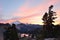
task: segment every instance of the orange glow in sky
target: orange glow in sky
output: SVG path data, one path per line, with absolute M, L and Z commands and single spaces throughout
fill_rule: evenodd
M 9 17 L 10 17 L 11 14 L 12 18 L 9 19 L 9 18 L 7 20 L 4 20 L 4 21 L 1 20 L 1 22 L 4 22 L 4 23 L 10 23 L 15 21 L 19 21 L 23 23 L 28 23 L 28 24 L 44 24 L 42 23 L 43 21 L 42 21 L 42 17 L 44 15 L 44 13 L 48 11 L 48 8 L 50 5 L 54 5 L 53 11 L 56 11 L 56 14 L 57 14 L 57 19 L 55 20 L 55 24 L 59 24 L 60 22 L 59 21 L 60 21 L 60 18 L 59 18 L 60 17 L 60 7 L 59 6 L 60 5 L 60 0 L 26 0 L 24 3 L 24 4 L 22 4 L 16 8 L 16 9 L 13 11 L 12 12 L 9 12 Z M 14 9 L 15 7 L 16 6 L 21 3 L 20 2 L 19 3 L 17 2 L 18 3 L 17 5 L 15 5 L 15 6 L 13 5 L 14 7 L 12 9 Z M 38 2 L 40 2 L 38 3 Z M 35 3 L 37 3 L 35 4 Z M 11 11 L 9 10 L 9 11 Z M 15 1 L 16 2 L 16 1 Z M 8 11 L 8 10 L 7 10 Z M 8 12 L 7 12 L 8 13 Z M 6 19 L 6 18 L 5 19 Z

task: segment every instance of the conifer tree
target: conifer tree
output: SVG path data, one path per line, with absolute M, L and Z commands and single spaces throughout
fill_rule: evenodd
M 44 14 L 42 19 L 44 24 L 43 26 L 43 30 L 46 36 L 47 34 L 47 37 L 50 36 L 52 37 L 53 27 L 54 26 L 53 22 L 56 22 L 54 20 L 58 17 L 54 17 L 56 16 L 56 12 L 52 11 L 53 6 L 52 4 L 49 8 L 48 14 L 47 12 Z
M 52 20 L 54 20 L 58 17 L 53 17 L 56 16 L 56 12 L 52 11 L 53 6 L 52 4 L 49 8 L 48 14 L 47 11 L 43 16 L 42 21 L 43 19 L 44 23 L 43 21 L 44 25 L 49 25 L 53 24 L 54 21 Z

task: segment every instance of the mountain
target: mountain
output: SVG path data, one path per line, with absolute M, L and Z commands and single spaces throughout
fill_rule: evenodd
M 20 24 L 22 24 L 18 21 L 14 21 L 16 22 L 12 22 L 11 24 L 16 24 L 14 25 Z
M 30 24 L 19 24 L 15 27 L 21 32 L 19 33 L 31 33 L 35 30 L 37 29 L 42 30 L 43 26 L 42 28 L 42 25 Z

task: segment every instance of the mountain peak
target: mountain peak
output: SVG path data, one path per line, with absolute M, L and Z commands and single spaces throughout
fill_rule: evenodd
M 14 21 L 16 22 L 12 22 L 12 24 L 20 24 L 20 22 L 18 21 Z

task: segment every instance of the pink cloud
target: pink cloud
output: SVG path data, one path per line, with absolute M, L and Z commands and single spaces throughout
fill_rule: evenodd
M 57 4 L 59 2 L 59 0 L 49 0 L 49 2 L 45 2 L 37 6 L 36 6 L 35 7 L 29 8 L 28 4 L 29 5 L 29 1 L 26 2 L 24 5 L 21 6 L 20 8 L 18 8 L 18 10 L 16 12 L 14 12 L 13 16 L 20 16 L 21 18 L 17 18 L 17 20 L 21 21 L 21 22 L 23 22 L 23 23 L 33 23 L 31 20 L 33 19 L 34 20 L 35 20 L 34 23 L 36 23 L 38 20 L 41 20 L 42 15 L 44 14 L 43 12 L 47 11 L 48 8 L 51 4 Z M 16 21 L 16 19 L 10 19 L 10 20 L 8 20 L 6 22 L 10 23 L 10 22 Z M 40 17 L 38 18 L 38 17 Z M 37 18 L 36 18 L 37 17 Z M 40 19 L 39 19 L 40 18 Z M 42 22 L 42 21 L 41 22 Z
M 36 6 L 32 8 L 28 8 L 28 4 L 30 3 L 27 2 L 22 6 L 20 8 L 19 7 L 17 11 L 19 11 L 13 14 L 15 16 L 26 16 L 33 14 L 38 13 L 42 14 L 39 12 L 44 11 L 48 8 L 46 7 L 48 7 L 52 4 L 55 4 L 59 1 L 57 0 L 49 0 L 49 2 L 44 3 L 40 5 Z M 46 6 L 46 4 L 47 4 L 47 5 Z M 18 15 L 16 15 L 16 14 L 17 14 Z

